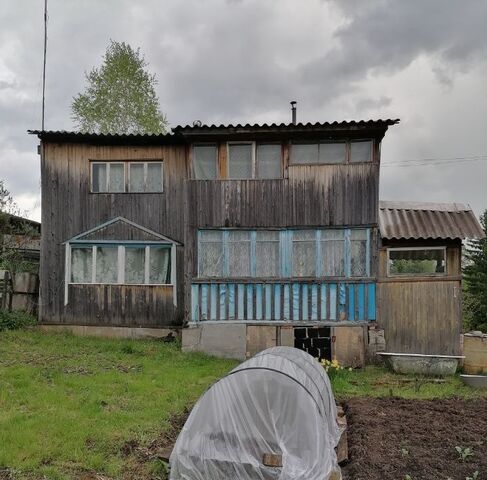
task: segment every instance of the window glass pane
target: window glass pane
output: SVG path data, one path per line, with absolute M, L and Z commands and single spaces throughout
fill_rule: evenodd
M 228 166 L 228 178 L 234 178 L 239 179 L 252 178 L 252 150 L 253 146 L 250 144 L 230 144 L 228 149 L 229 153 Z
M 250 260 L 251 249 L 250 232 L 246 231 L 228 231 L 228 247 L 229 277 L 248 277 L 251 275 Z
M 92 192 L 106 192 L 106 174 L 107 167 L 106 163 L 92 163 Z
M 109 170 L 109 184 L 108 188 L 109 192 L 125 192 L 124 177 L 124 164 L 111 163 Z
M 280 259 L 279 252 L 280 244 L 278 231 L 256 231 L 256 273 L 257 277 L 278 277 L 280 273 Z
M 79 247 L 72 247 L 71 252 L 71 282 L 76 283 L 92 283 L 92 247 L 77 248 Z
M 144 192 L 144 163 L 131 163 L 129 167 L 130 169 L 129 192 Z
M 130 284 L 145 284 L 145 247 L 125 247 L 125 283 Z
M 346 143 L 321 143 L 319 149 L 319 163 L 329 164 L 344 163 L 346 155 Z
M 351 276 L 366 276 L 367 239 L 367 231 L 364 229 L 355 229 L 351 231 L 350 237 L 351 249 L 351 263 L 350 268 Z
M 201 231 L 201 236 L 198 248 L 199 270 L 199 275 L 202 277 L 223 277 L 223 236 L 221 231 L 208 231 Z
M 118 277 L 118 247 L 97 247 L 96 260 L 96 283 L 117 283 Z
M 193 148 L 193 164 L 194 174 L 196 179 L 216 179 L 216 161 L 217 149 L 215 145 L 195 145 Z
M 297 230 L 293 232 L 293 240 L 292 244 L 293 248 L 292 275 L 296 277 L 304 277 L 315 276 L 316 272 L 316 235 L 315 231 L 305 230 L 301 231 Z
M 262 144 L 257 146 L 257 178 L 281 178 L 281 145 L 273 144 Z
M 160 162 L 152 162 L 147 164 L 147 190 L 145 191 L 152 192 L 163 192 L 162 174 L 163 164 Z
M 291 163 L 298 164 L 309 164 L 318 163 L 318 146 L 317 142 L 312 144 L 293 144 L 291 148 Z
M 150 275 L 149 282 L 152 284 L 171 284 L 170 259 L 171 249 L 162 247 L 150 247 Z
M 350 162 L 370 162 L 372 159 L 372 141 L 364 141 L 360 142 L 351 142 L 351 155 Z
M 328 276 L 335 277 L 345 276 L 345 264 L 344 260 L 345 254 L 345 241 L 344 230 L 325 230 L 321 231 L 321 272 L 322 276 Z
M 389 273 L 392 275 L 423 275 L 440 274 L 445 273 L 445 253 L 444 249 L 415 249 L 413 250 L 389 250 Z

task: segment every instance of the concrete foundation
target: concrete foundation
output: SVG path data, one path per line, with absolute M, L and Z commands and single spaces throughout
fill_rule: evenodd
M 49 332 L 67 332 L 75 335 L 86 336 L 127 339 L 150 338 L 165 339 L 169 340 L 179 338 L 181 334 L 181 329 L 157 328 L 141 328 L 119 327 L 93 326 L 63 325 L 39 325 L 37 328 L 42 331 Z
M 263 350 L 275 346 L 292 346 L 302 349 L 317 357 L 326 354 L 326 358 L 336 358 L 341 365 L 355 368 L 365 366 L 365 340 L 367 333 L 367 324 L 334 326 L 313 324 L 308 325 L 304 324 L 248 323 L 229 322 L 213 323 L 201 322 L 182 329 L 182 351 L 187 352 L 198 351 L 225 358 L 244 360 Z M 327 332 L 332 337 L 327 339 L 331 346 L 331 353 L 326 344 L 326 340 L 318 335 L 322 330 Z

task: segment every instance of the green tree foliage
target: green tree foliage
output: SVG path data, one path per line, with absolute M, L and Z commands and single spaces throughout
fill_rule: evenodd
M 157 134 L 166 132 L 167 121 L 159 108 L 159 102 L 154 88 L 157 83 L 155 75 L 148 73 L 145 68 L 147 64 L 139 49 L 135 50 L 128 44 L 111 40 L 104 57 L 104 62 L 100 68 L 93 68 L 86 76 L 88 84 L 85 91 L 74 98 L 72 104 L 72 118 L 79 130 L 83 132 L 111 134 L 145 133 Z
M 473 240 L 467 243 L 466 264 L 463 269 L 464 277 L 464 306 L 465 328 L 468 330 L 480 330 L 487 333 L 487 238 L 479 240 Z M 487 235 L 487 209 L 480 218 L 481 225 Z

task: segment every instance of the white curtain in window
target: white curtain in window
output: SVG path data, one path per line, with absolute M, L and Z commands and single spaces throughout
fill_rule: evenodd
M 293 230 L 292 253 L 293 258 L 292 265 L 292 275 L 296 277 L 308 277 L 316 275 L 316 232 L 313 230 Z
M 129 169 L 130 167 L 130 173 L 129 188 L 130 192 L 144 192 L 144 163 L 131 163 Z
M 163 164 L 160 162 L 151 162 L 147 164 L 147 192 L 163 192 L 162 176 L 162 172 Z
M 281 144 L 261 144 L 257 146 L 257 177 L 266 179 L 281 178 Z
M 111 163 L 109 171 L 109 192 L 125 192 L 124 177 L 124 164 L 116 163 Z
M 346 143 L 321 143 L 319 147 L 319 163 L 326 164 L 331 164 L 344 163 L 346 158 Z
M 321 231 L 321 275 L 334 277 L 337 276 L 345 276 L 345 241 L 344 230 L 325 230 Z
M 92 283 L 92 247 L 72 247 L 71 252 L 71 282 L 76 283 Z
M 363 141 L 359 142 L 351 142 L 351 162 L 370 162 L 372 158 L 371 159 L 372 153 L 372 141 Z
M 195 178 L 204 180 L 207 179 L 216 179 L 216 160 L 217 150 L 216 145 L 195 145 L 193 148 L 193 167 Z
M 221 231 L 212 231 L 208 230 L 200 232 L 200 242 L 198 248 L 199 270 L 199 275 L 202 277 L 223 277 L 223 236 Z
M 366 276 L 366 267 L 367 245 L 367 231 L 364 229 L 353 229 L 350 234 L 351 254 L 351 259 L 350 272 L 352 277 L 362 276 Z
M 229 277 L 247 277 L 251 276 L 251 270 L 250 261 L 251 251 L 250 232 L 246 231 L 228 231 L 228 245 L 229 267 Z
M 280 259 L 279 254 L 280 244 L 278 231 L 256 231 L 256 277 L 280 277 Z
M 313 164 L 318 163 L 318 146 L 317 142 L 312 144 L 292 144 L 291 151 L 291 163 L 300 164 Z
M 150 259 L 149 282 L 152 284 L 167 284 L 171 283 L 171 277 L 170 268 L 175 268 L 170 266 L 170 257 L 171 249 L 163 247 L 150 247 Z
M 92 192 L 106 192 L 107 188 L 106 186 L 107 176 L 107 167 L 106 163 L 92 163 Z
M 133 247 L 125 246 L 125 284 L 145 284 L 145 247 Z
M 240 179 L 252 178 L 252 144 L 229 144 L 228 175 L 229 178 Z
M 96 283 L 117 283 L 118 279 L 118 249 L 115 245 L 114 247 L 97 247 L 96 262 Z

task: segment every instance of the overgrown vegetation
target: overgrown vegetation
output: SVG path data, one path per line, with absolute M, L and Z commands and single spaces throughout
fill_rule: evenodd
M 15 330 L 25 328 L 25 327 L 34 325 L 36 321 L 35 317 L 25 312 L 21 311 L 9 311 L 0 309 L 0 332 L 7 330 Z
M 480 330 L 487 334 L 487 238 L 479 240 L 473 240 L 467 243 L 466 252 L 466 263 L 463 270 L 464 278 L 464 296 L 463 300 L 464 310 L 464 327 L 466 331 L 475 330 Z M 480 218 L 481 224 L 487 236 L 487 209 Z
M 166 131 L 167 121 L 159 108 L 159 103 L 155 90 L 157 82 L 155 76 L 145 71 L 148 65 L 139 49 L 135 50 L 128 44 L 111 40 L 104 56 L 102 67 L 93 69 L 85 76 L 88 84 L 84 93 L 79 94 L 73 99 L 72 108 L 72 117 L 78 129 L 84 132 L 108 133 L 115 134 L 142 133 L 158 134 Z

